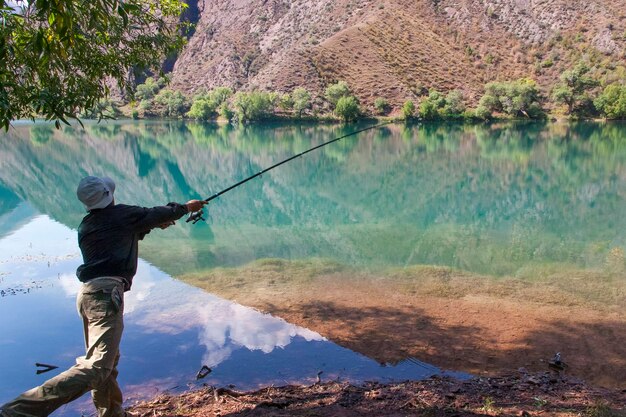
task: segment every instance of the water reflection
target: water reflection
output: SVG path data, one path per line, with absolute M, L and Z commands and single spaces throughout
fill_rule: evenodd
M 143 256 L 173 275 L 219 266 L 238 266 L 263 257 L 297 259 L 321 256 L 359 267 L 383 267 L 433 263 L 493 275 L 514 275 L 530 265 L 569 263 L 578 268 L 600 268 L 613 248 L 626 246 L 626 196 L 626 124 L 576 123 L 570 124 L 512 123 L 487 125 L 433 124 L 418 126 L 391 125 L 337 143 L 286 164 L 212 202 L 208 223 L 194 228 L 184 224 L 169 231 L 167 251 L 161 234 L 145 241 Z M 0 206 L 0 215 L 11 210 L 23 200 L 65 225 L 75 228 L 83 213 L 73 193 L 77 179 L 88 173 L 109 175 L 118 182 L 118 201 L 150 205 L 208 196 L 276 162 L 357 127 L 272 125 L 237 128 L 216 125 L 176 122 L 121 122 L 87 125 L 85 129 L 66 127 L 61 131 L 51 130 L 48 125 L 18 126 L 0 139 L 0 193 L 7 198 Z
M 167 389 L 184 389 L 195 385 L 194 378 L 201 365 L 210 366 L 214 371 L 201 382 L 223 386 L 233 384 L 240 388 L 252 388 L 270 383 L 312 382 L 319 371 L 323 371 L 326 378 L 349 379 L 355 381 L 374 378 L 395 379 L 424 377 L 441 371 L 427 364 L 407 362 L 394 367 L 381 367 L 375 362 L 332 343 L 313 331 L 296 326 L 274 317 L 203 292 L 173 279 L 155 267 L 141 260 L 131 293 L 126 293 L 125 334 L 121 347 L 120 381 L 128 399 L 142 398 Z M 0 299 L 0 349 L 0 404 L 72 365 L 74 358 L 82 353 L 81 326 L 73 304 L 80 285 L 74 273 L 81 261 L 74 231 L 43 215 L 35 214 L 20 227 L 0 238 L 0 288 L 5 294 Z M 92 408 L 86 399 L 58 411 L 59 415 L 72 414 Z M 37 376 L 33 366 L 36 361 L 59 365 L 59 370 Z M 11 288 L 28 288 L 12 295 Z

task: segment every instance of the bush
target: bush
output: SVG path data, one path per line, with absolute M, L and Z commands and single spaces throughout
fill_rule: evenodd
M 218 107 L 229 98 L 231 97 L 233 93 L 232 89 L 225 87 L 216 87 L 208 93 L 208 99 L 216 104 L 216 107 Z
M 338 82 L 330 85 L 326 88 L 325 92 L 325 96 L 328 101 L 334 106 L 336 106 L 340 98 L 350 96 L 350 90 L 347 83 L 343 81 Z
M 492 116 L 492 111 L 490 110 L 485 106 L 481 104 L 479 104 L 474 113 L 475 117 L 480 119 L 487 120 L 491 118 Z
M 234 114 L 235 113 L 231 110 L 226 101 L 224 101 L 221 105 L 219 109 L 219 115 L 223 118 L 229 121 L 233 118 Z
M 284 111 L 289 111 L 293 109 L 294 103 L 294 102 L 290 94 L 286 93 L 284 93 L 284 94 L 280 96 L 278 106 Z
M 311 95 L 306 89 L 299 87 L 294 90 L 292 94 L 293 105 L 293 109 L 297 112 L 298 117 L 302 117 L 301 116 L 303 112 L 311 107 Z
M 594 102 L 596 107 L 604 117 L 611 119 L 626 119 L 626 85 L 612 84 L 607 86 L 599 97 Z
M 108 119 L 114 118 L 121 113 L 120 112 L 116 104 L 113 100 L 109 99 L 100 99 L 90 110 L 83 110 L 80 114 L 80 116 L 85 118 L 92 119 L 101 119 L 99 118 Z
M 210 119 L 214 115 L 216 108 L 206 99 L 201 98 L 195 100 L 192 105 L 190 111 L 186 115 L 187 117 L 199 120 L 205 121 Z
M 167 79 L 162 77 L 156 80 L 152 77 L 148 77 L 143 84 L 136 85 L 135 98 L 138 100 L 148 100 L 153 98 L 167 83 Z
M 207 92 L 198 92 L 195 96 L 190 110 L 187 114 L 187 117 L 193 118 L 199 120 L 208 120 L 217 116 L 218 109 L 232 94 L 232 90 L 227 87 L 217 87 Z
M 465 104 L 463 100 L 463 95 L 461 91 L 457 90 L 452 90 L 446 95 L 445 100 L 445 104 L 442 110 L 442 116 L 449 118 L 462 118 L 466 109 Z
M 343 120 L 348 121 L 356 120 L 360 114 L 360 110 L 358 100 L 353 96 L 342 96 L 337 102 L 335 109 L 335 114 Z
M 414 117 L 415 113 L 415 106 L 413 102 L 414 101 L 408 100 L 403 104 L 402 111 L 403 119 L 408 120 Z
M 433 120 L 441 118 L 462 118 L 465 110 L 465 105 L 463 102 L 463 96 L 461 92 L 457 90 L 451 90 L 444 98 L 444 95 L 435 90 L 431 90 L 428 97 L 420 103 L 419 113 L 422 118 L 426 120 Z
M 154 98 L 154 104 L 158 106 L 157 113 L 162 116 L 169 117 L 179 117 L 183 115 L 187 107 L 187 101 L 185 96 L 180 91 L 176 91 L 169 89 L 162 89 Z
M 235 108 L 234 111 L 239 122 L 243 122 L 261 120 L 269 117 L 274 109 L 273 97 L 270 93 L 255 91 L 253 92 L 239 92 L 235 95 L 233 104 Z
M 387 100 L 383 98 L 377 98 L 374 102 L 374 107 L 377 113 L 377 114 L 382 115 L 386 114 L 390 110 L 390 106 Z
M 435 103 L 427 99 L 420 103 L 419 110 L 419 115 L 422 119 L 427 120 L 434 120 L 439 118 L 439 114 L 438 109 L 436 103 Z

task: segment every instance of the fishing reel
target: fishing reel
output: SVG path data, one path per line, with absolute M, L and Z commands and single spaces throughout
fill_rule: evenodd
M 192 224 L 195 224 L 200 221 L 205 221 L 207 220 L 203 217 L 204 215 L 204 209 L 200 209 L 199 211 L 193 212 L 190 213 L 186 220 L 187 223 L 192 222 Z

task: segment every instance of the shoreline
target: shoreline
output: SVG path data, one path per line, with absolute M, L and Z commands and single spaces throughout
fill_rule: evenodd
M 201 389 L 176 395 L 165 394 L 134 405 L 128 409 L 141 417 L 174 416 L 178 417 L 221 416 L 317 416 L 340 417 L 358 416 L 365 417 L 396 416 L 448 416 L 469 417 L 491 415 L 515 416 L 596 417 L 626 417 L 626 390 L 610 390 L 592 387 L 574 378 L 562 376 L 551 372 L 531 373 L 521 370 L 512 374 L 485 378 L 479 377 L 464 381 L 449 378 L 433 377 L 419 381 L 407 381 L 384 384 L 373 382 L 357 385 L 335 381 L 304 385 L 269 386 L 253 391 L 237 391 L 232 389 L 207 386 Z

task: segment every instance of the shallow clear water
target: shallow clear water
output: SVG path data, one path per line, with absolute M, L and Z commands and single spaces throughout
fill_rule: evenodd
M 127 401 L 149 397 L 166 390 L 177 392 L 204 383 L 221 386 L 233 385 L 240 389 L 251 389 L 265 384 L 313 383 L 321 370 L 323 380 L 339 379 L 352 381 L 418 379 L 442 372 L 438 369 L 425 363 L 408 360 L 393 366 L 383 366 L 370 359 L 334 344 L 313 331 L 290 324 L 280 319 L 206 293 L 174 279 L 147 262 L 141 260 L 132 290 L 125 295 L 125 332 L 121 347 L 120 380 Z M 0 375 L 0 404 L 74 364 L 74 358 L 82 354 L 82 325 L 76 311 L 74 300 L 80 285 L 75 276 L 75 269 L 81 262 L 74 231 L 44 215 L 35 215 L 17 230 L 0 238 L 0 287 L 3 292 L 0 298 Z M 79 411 L 90 412 L 92 408 L 88 394 L 81 400 L 61 409 L 57 415 L 71 415 Z M 60 366 L 56 370 L 36 376 L 36 362 Z M 207 377 L 196 382 L 196 375 L 204 364 L 214 369 Z
M 262 258 L 300 259 L 321 258 L 356 268 L 382 270 L 420 264 L 443 265 L 485 275 L 522 277 L 547 266 L 592 270 L 605 268 L 608 261 L 622 263 L 626 239 L 626 124 L 579 124 L 540 124 L 387 126 L 332 144 L 278 168 L 224 195 L 210 204 L 207 222 L 193 226 L 183 222 L 165 231 L 154 231 L 142 243 L 140 269 L 129 297 L 120 377 L 130 398 L 189 383 L 203 363 L 216 369 L 203 382 L 249 388 L 259 384 L 313 381 L 318 371 L 324 370 L 323 378 L 367 379 L 378 378 L 419 378 L 439 370 L 409 361 L 388 368 L 323 339 L 319 334 L 195 289 L 171 277 L 217 267 L 238 267 Z M 0 403 L 56 372 L 35 376 L 34 362 L 47 362 L 67 368 L 82 349 L 82 334 L 73 299 L 78 287 L 74 272 L 80 261 L 74 232 L 85 212 L 75 196 L 76 182 L 87 174 L 111 176 L 117 183 L 116 201 L 148 206 L 208 196 L 293 154 L 361 127 L 271 125 L 241 128 L 178 122 L 115 122 L 54 130 L 49 124 L 19 125 L 0 136 L 0 290 L 5 292 L 0 299 Z

